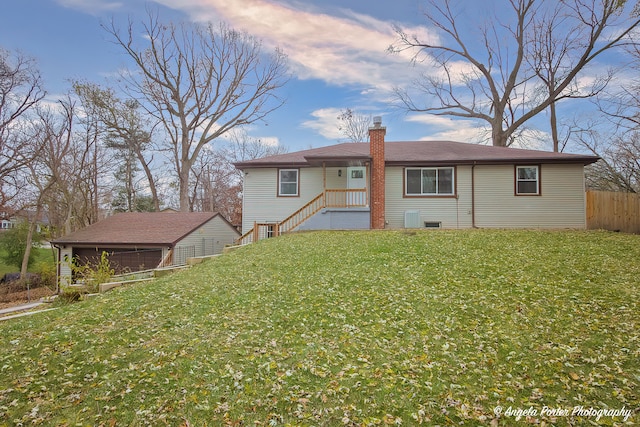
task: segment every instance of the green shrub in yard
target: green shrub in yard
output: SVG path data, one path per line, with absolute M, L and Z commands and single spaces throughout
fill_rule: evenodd
M 40 261 L 35 267 L 35 271 L 39 276 L 41 285 L 46 286 L 52 289 L 56 288 L 56 281 L 57 277 L 56 266 L 54 263 L 44 261 Z
M 320 232 L 293 234 L 261 241 L 155 282 L 117 289 L 104 295 L 52 311 L 0 323 L 0 425 L 121 425 L 368 426 L 591 425 L 624 426 L 640 423 L 640 236 L 604 232 L 469 230 L 464 231 L 372 232 Z M 618 410 L 618 415 L 597 416 L 593 411 Z M 529 414 L 518 419 L 518 410 Z
M 84 292 L 78 289 L 73 288 L 69 287 L 63 287 L 60 293 L 54 302 L 54 306 L 68 305 L 66 304 L 74 303 L 79 301 L 83 299 Z
M 101 254 L 100 260 L 95 264 L 88 263 L 81 265 L 74 261 L 71 265 L 72 275 L 86 286 L 89 292 L 97 292 L 99 285 L 107 282 L 114 276 L 115 271 L 111 266 L 109 261 L 107 252 L 103 251 Z
M 21 222 L 14 227 L 5 231 L 0 234 L 0 254 L 3 262 L 16 268 L 19 269 L 21 268 L 26 249 L 27 236 L 29 228 L 29 222 Z M 34 252 L 31 251 L 28 261 L 28 266 L 30 266 L 34 259 Z M 40 237 L 36 232 L 33 236 L 33 241 L 37 242 Z

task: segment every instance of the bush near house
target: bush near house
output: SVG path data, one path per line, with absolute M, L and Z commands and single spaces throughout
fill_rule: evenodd
M 415 232 L 323 232 L 289 235 L 256 243 L 162 280 L 113 291 L 100 297 L 44 313 L 0 323 L 0 420 L 9 424 L 84 425 L 512 425 L 524 422 L 550 425 L 630 425 L 640 422 L 640 334 L 640 236 L 601 232 L 504 231 L 498 230 Z M 572 410 L 575 406 L 631 410 L 629 417 L 561 416 L 540 413 L 544 407 Z M 518 419 L 503 413 L 509 408 L 536 409 L 537 415 Z

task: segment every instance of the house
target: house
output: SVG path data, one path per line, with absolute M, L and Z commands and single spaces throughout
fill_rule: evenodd
M 72 275 L 71 262 L 95 265 L 105 251 L 108 255 L 111 267 L 118 272 L 137 271 L 165 266 L 185 264 L 187 258 L 221 253 L 225 245 L 232 243 L 241 235 L 229 222 L 218 213 L 204 212 L 193 213 L 171 212 L 127 212 L 111 216 L 87 227 L 51 242 L 58 250 L 58 273 L 62 283 L 68 283 Z
M 13 229 L 19 225 L 32 220 L 37 213 L 34 211 L 26 210 L 12 211 L 10 213 L 6 211 L 0 213 L 0 233 L 7 230 Z M 46 212 L 41 212 L 37 217 L 35 232 L 40 233 L 49 226 L 49 220 Z
M 288 231 L 317 229 L 452 228 L 496 227 L 505 228 L 585 228 L 585 197 L 584 166 L 599 160 L 595 156 L 547 152 L 446 141 L 385 142 L 386 129 L 378 116 L 370 130 L 370 143 L 345 143 L 235 163 L 236 167 L 244 172 L 242 242 L 246 243 Z

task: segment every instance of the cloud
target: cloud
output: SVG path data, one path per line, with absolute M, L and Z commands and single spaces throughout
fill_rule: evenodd
M 274 136 L 262 136 L 260 137 L 256 137 L 257 140 L 261 143 L 267 146 L 272 147 L 277 147 L 280 145 L 280 141 L 278 137 Z
M 96 0 L 56 0 L 58 4 L 62 5 L 63 7 L 80 10 L 91 15 L 97 15 L 102 12 L 109 11 L 113 11 L 122 7 L 123 3 L 118 1 Z
M 447 140 L 461 142 L 478 143 L 488 145 L 492 145 L 490 128 L 480 122 L 472 120 L 454 119 L 447 117 L 431 115 L 426 114 L 415 114 L 407 117 L 405 121 L 419 123 L 424 125 L 432 131 L 428 134 L 418 139 L 423 140 Z M 519 135 L 512 145 L 513 148 L 520 148 L 540 150 L 549 150 L 551 137 L 549 133 L 535 128 L 531 127 L 521 129 Z
M 312 111 L 311 116 L 315 119 L 304 121 L 301 126 L 308 129 L 315 131 L 327 139 L 338 140 L 344 136 L 338 129 L 338 117 L 342 111 L 338 108 L 325 108 Z
M 264 0 L 248 0 L 241 2 L 234 0 L 194 0 L 184 1 L 177 5 L 173 1 L 159 0 L 165 5 L 185 12 L 195 20 L 224 20 L 234 28 L 245 30 L 261 39 L 269 47 L 280 46 L 289 57 L 293 73 L 300 79 L 318 79 L 334 85 L 362 85 L 365 91 L 388 91 L 401 82 L 408 82 L 417 75 L 417 69 L 409 64 L 410 53 L 389 54 L 386 49 L 397 39 L 391 23 L 343 9 L 334 9 L 332 15 L 324 13 L 313 6 Z M 408 32 L 419 33 L 421 37 L 429 37 L 424 28 L 410 28 Z
M 486 142 L 488 137 L 486 127 L 480 125 L 477 121 L 469 120 L 456 119 L 428 114 L 413 114 L 408 116 L 405 120 L 409 122 L 419 123 L 425 126 L 431 130 L 429 134 L 420 138 L 420 140 L 447 140 L 463 142 Z
M 221 140 L 227 142 L 241 141 L 261 144 L 270 147 L 278 147 L 280 144 L 280 140 L 278 136 L 260 135 L 255 135 L 261 133 L 261 127 L 253 125 L 245 125 L 247 126 L 233 128 L 219 137 Z

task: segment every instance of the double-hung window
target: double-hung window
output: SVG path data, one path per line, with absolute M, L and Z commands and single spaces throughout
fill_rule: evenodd
M 516 166 L 516 195 L 540 195 L 539 170 L 539 166 Z
M 278 196 L 298 196 L 299 182 L 299 169 L 280 169 L 278 173 Z
M 410 196 L 451 196 L 455 194 L 455 178 L 454 167 L 431 167 L 427 168 L 405 168 L 405 195 Z

